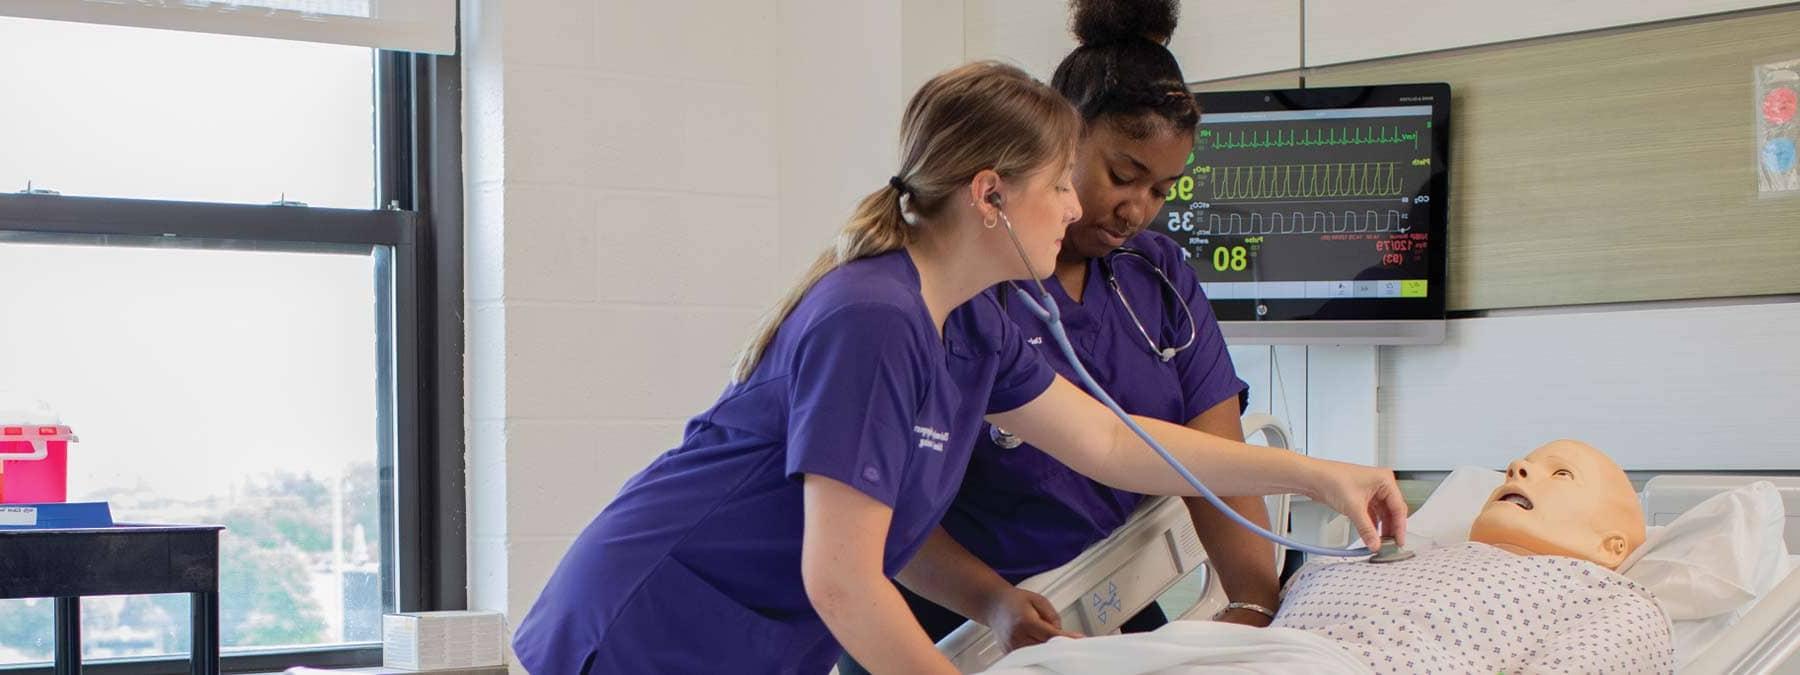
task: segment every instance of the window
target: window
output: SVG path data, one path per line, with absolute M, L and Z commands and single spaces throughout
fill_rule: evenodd
M 70 448 L 69 499 L 109 501 L 117 521 L 221 523 L 221 635 L 226 672 L 271 671 L 294 665 L 376 665 L 381 612 L 462 607 L 460 311 L 461 295 L 455 58 L 229 36 L 0 17 L 0 87 L 12 102 L 0 111 L 0 312 L 0 391 L 49 403 L 81 439 Z M 83 598 L 83 654 L 90 668 L 132 672 L 184 672 L 189 623 L 186 596 Z M 0 599 L 0 670 L 47 671 L 53 648 L 51 602 Z
M 31 185 L 76 195 L 268 204 L 284 197 L 314 206 L 369 208 L 375 205 L 374 50 L 346 46 L 0 17 L 0 91 L 7 91 L 9 104 L 0 107 L 0 134 L 6 151 L 0 157 L 0 190 L 17 191 Z
M 301 253 L 108 245 L 88 246 L 62 240 L 0 242 L 0 316 L 20 318 L 0 341 L 0 369 L 10 386 L 48 402 L 78 431 L 70 466 L 70 499 L 108 501 L 121 521 L 218 523 L 228 527 L 221 539 L 221 636 L 226 649 L 308 646 L 377 641 L 382 599 L 378 579 L 379 533 L 375 272 L 373 247 Z M 84 645 L 87 658 L 149 656 L 186 653 L 188 621 L 186 596 L 84 599 Z M 52 646 L 49 601 L 0 601 L 0 659 L 16 662 L 49 660 Z

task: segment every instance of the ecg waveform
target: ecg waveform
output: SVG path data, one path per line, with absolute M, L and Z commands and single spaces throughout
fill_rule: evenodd
M 1330 211 L 1257 213 L 1207 214 L 1204 222 L 1196 224 L 1196 233 L 1215 235 L 1259 235 L 1369 232 L 1407 233 L 1411 229 L 1406 215 L 1395 209 L 1379 213 L 1375 210 L 1347 211 Z
M 1389 197 L 1401 195 L 1404 188 L 1399 162 L 1364 162 L 1352 163 L 1239 166 L 1216 166 L 1211 168 L 1210 198 L 1214 200 L 1307 199 L 1350 197 Z
M 1418 146 L 1418 132 L 1402 131 L 1401 127 L 1364 126 L 1326 129 L 1285 130 L 1266 130 L 1214 131 L 1211 147 L 1219 150 L 1303 147 L 1325 147 L 1355 145 L 1410 144 L 1415 150 Z

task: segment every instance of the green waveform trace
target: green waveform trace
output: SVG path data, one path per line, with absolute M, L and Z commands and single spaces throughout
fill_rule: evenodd
M 1404 187 L 1399 162 L 1362 162 L 1352 163 L 1235 166 L 1214 166 L 1208 184 L 1212 200 L 1305 199 L 1348 197 L 1393 197 L 1403 195 Z
M 1212 148 L 1218 150 L 1283 148 L 1294 147 L 1327 147 L 1357 145 L 1411 144 L 1414 149 L 1418 148 L 1418 132 L 1402 131 L 1401 127 L 1367 126 L 1327 129 L 1283 130 L 1271 130 L 1217 131 L 1212 137 Z

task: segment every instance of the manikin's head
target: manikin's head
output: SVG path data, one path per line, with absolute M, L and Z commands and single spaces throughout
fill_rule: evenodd
M 1560 440 L 1544 446 L 1508 466 L 1507 481 L 1494 491 L 1470 530 L 1470 539 L 1525 555 L 1556 555 L 1586 560 L 1614 570 L 1646 539 L 1646 529 L 1637 497 L 1624 471 L 1599 450 L 1578 441 Z

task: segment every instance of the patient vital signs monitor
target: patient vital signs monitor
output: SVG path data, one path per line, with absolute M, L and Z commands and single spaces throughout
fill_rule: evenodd
M 1151 227 L 1174 238 L 1184 249 L 1229 337 L 1237 344 L 1421 344 L 1441 341 L 1444 335 L 1450 90 L 1444 83 L 1196 93 L 1203 110 L 1193 155 Z

